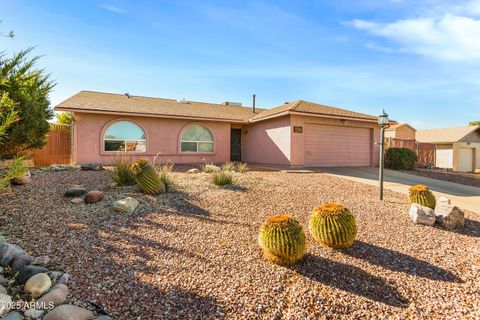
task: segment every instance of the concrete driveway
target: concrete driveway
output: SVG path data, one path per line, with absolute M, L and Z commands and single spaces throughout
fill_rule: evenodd
M 460 208 L 480 213 L 480 188 L 424 177 L 414 175 L 396 171 L 385 169 L 384 178 L 384 188 L 390 190 L 408 194 L 408 188 L 413 185 L 418 184 L 423 184 L 428 186 L 438 198 L 440 196 L 445 196 L 451 199 L 452 203 Z M 319 168 L 316 170 L 335 176 L 340 177 L 359 182 L 378 186 L 378 168 L 368 167 L 345 167 L 343 168 Z

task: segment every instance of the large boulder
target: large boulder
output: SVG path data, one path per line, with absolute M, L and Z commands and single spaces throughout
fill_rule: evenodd
M 26 266 L 31 264 L 33 259 L 33 257 L 29 255 L 18 255 L 13 258 L 10 263 L 11 270 L 15 273 L 18 272 Z
M 47 274 L 48 273 L 39 273 L 28 279 L 28 280 L 25 284 L 24 288 L 26 292 L 30 293 L 34 298 L 38 297 L 45 293 L 51 288 L 52 284 L 52 282 L 50 278 Z
M 87 192 L 85 188 L 83 187 L 78 186 L 74 186 L 67 189 L 64 194 L 67 197 L 78 197 L 83 195 Z
M 463 227 L 465 222 L 464 212 L 456 206 L 450 204 L 444 203 L 439 203 L 435 208 L 436 221 L 442 226 L 449 230 L 454 229 L 458 227 Z
M 436 220 L 436 217 L 433 209 L 414 203 L 412 203 L 409 210 L 409 215 L 411 219 L 411 220 L 417 224 L 421 224 L 429 226 L 433 226 Z
M 0 241 L 0 265 L 5 266 L 9 265 L 13 258 L 20 255 L 25 255 L 26 253 L 23 249 L 15 245 L 5 242 L 3 242 L 1 238 Z
M 113 205 L 113 210 L 119 212 L 131 213 L 138 207 L 139 203 L 139 201 L 134 198 L 130 197 L 128 197 L 114 202 Z
M 63 304 L 67 299 L 69 291 L 67 286 L 63 284 L 57 284 L 54 288 L 40 298 L 36 302 L 36 307 L 39 309 L 50 309 L 53 307 Z
M 47 313 L 43 319 L 46 320 L 88 320 L 93 319 L 94 315 L 91 311 L 74 305 L 60 305 L 51 311 Z
M 38 266 L 37 266 L 30 265 L 26 266 L 22 269 L 20 271 L 16 278 L 16 282 L 20 284 L 24 284 L 32 277 L 37 274 L 42 273 L 47 273 L 48 269 Z
M 2 318 L 0 319 L 5 320 L 22 320 L 24 319 L 20 313 L 16 311 L 12 311 Z
M 0 294 L 0 316 L 2 316 L 6 314 L 10 311 L 11 303 L 12 305 L 12 300 L 10 296 L 5 294 Z
M 90 204 L 95 203 L 101 201 L 104 197 L 104 193 L 100 191 L 96 190 L 92 190 L 94 191 L 89 191 L 85 196 L 85 200 L 84 198 L 85 203 L 89 203 Z
M 41 310 L 31 309 L 27 309 L 24 314 L 27 319 L 38 320 L 36 319 L 41 319 L 45 311 Z

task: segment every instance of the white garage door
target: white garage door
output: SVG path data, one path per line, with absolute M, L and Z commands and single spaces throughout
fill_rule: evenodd
M 335 166 L 370 166 L 371 162 L 371 129 L 367 128 L 363 128 L 310 124 L 306 124 L 305 137 L 305 165 L 308 166 L 330 167 Z
M 458 171 L 463 172 L 470 172 L 474 171 L 473 165 L 474 155 L 474 149 L 472 148 L 459 148 L 459 162 Z
M 436 151 L 436 167 L 441 168 L 450 168 L 450 170 L 453 166 L 453 147 L 446 147 L 438 145 Z

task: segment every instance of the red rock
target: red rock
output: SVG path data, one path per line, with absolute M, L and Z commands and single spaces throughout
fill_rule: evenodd
M 92 190 L 94 191 L 89 191 L 85 196 L 85 203 L 95 203 L 101 201 L 104 197 L 104 193 L 100 191 L 96 190 Z

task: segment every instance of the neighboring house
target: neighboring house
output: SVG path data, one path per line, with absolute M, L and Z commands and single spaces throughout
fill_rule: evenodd
M 416 132 L 416 137 L 419 142 L 432 143 L 436 145 L 436 161 L 435 166 L 440 168 L 451 169 L 458 172 L 472 172 L 476 169 L 480 169 L 480 126 L 465 126 L 467 127 L 448 128 L 425 130 L 420 130 Z
M 415 136 L 416 130 L 408 124 L 406 123 L 402 123 L 404 124 L 394 124 L 389 127 L 385 130 L 385 137 L 388 138 L 392 138 L 410 140 L 415 140 Z
M 136 157 L 156 157 L 160 161 L 171 161 L 178 164 L 210 162 L 221 163 L 232 160 L 253 163 L 292 166 L 378 166 L 379 147 L 379 132 L 377 117 L 346 110 L 303 101 L 291 102 L 269 110 L 255 110 L 235 104 L 216 104 L 145 97 L 86 91 L 82 91 L 54 107 L 56 111 L 70 111 L 74 119 L 73 130 L 73 161 L 78 164 L 94 162 L 111 165 L 119 155 L 126 153 Z

